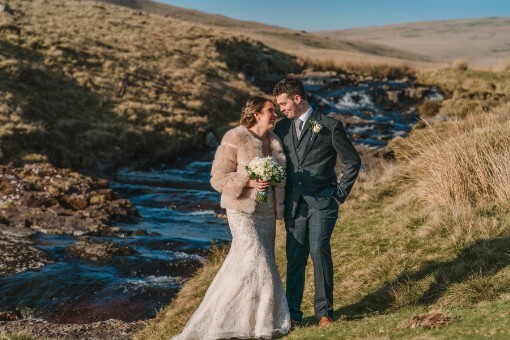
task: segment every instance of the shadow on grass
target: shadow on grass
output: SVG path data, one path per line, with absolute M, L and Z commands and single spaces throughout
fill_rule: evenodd
M 438 262 L 426 262 L 418 271 L 405 271 L 398 275 L 394 280 L 386 282 L 382 287 L 364 297 L 357 303 L 338 309 L 335 313 L 338 317 L 344 317 L 348 320 L 359 319 L 372 314 L 385 313 L 393 307 L 396 301 L 395 292 L 401 287 L 412 286 L 429 276 L 433 276 L 433 281 L 425 292 L 420 294 L 415 303 L 423 305 L 435 304 L 448 290 L 453 285 L 464 282 L 472 277 L 488 278 L 496 274 L 510 264 L 509 250 L 510 246 L 510 236 L 486 240 L 478 240 L 472 245 L 466 248 L 452 261 Z
M 83 85 L 61 71 L 58 65 L 48 66 L 43 55 L 35 48 L 26 48 L 15 45 L 7 41 L 0 41 L 0 91 L 3 107 L 0 117 L 6 124 L 0 127 L 0 145 L 3 155 L 2 162 L 22 163 L 23 155 L 34 154 L 44 155 L 56 166 L 78 169 L 112 169 L 116 166 L 134 161 L 155 162 L 170 159 L 190 146 L 198 147 L 203 144 L 203 136 L 191 126 L 191 131 L 176 131 L 175 136 L 170 136 L 166 131 L 167 126 L 150 126 L 149 121 L 129 121 L 126 117 L 114 111 L 115 107 L 122 99 L 113 92 L 104 92 L 94 84 L 91 75 Z M 66 61 L 62 61 L 61 67 L 67 66 L 72 67 L 87 65 L 87 73 L 97 67 L 99 73 L 102 65 L 88 65 L 87 61 L 90 56 L 68 48 L 63 51 Z M 150 116 L 150 112 L 140 112 L 141 117 Z
M 297 63 L 297 58 L 288 54 L 272 49 L 259 42 L 255 42 L 248 41 L 242 38 L 230 38 L 217 40 L 215 45 L 220 57 L 228 66 L 232 70 L 243 73 L 247 79 L 264 92 L 270 96 L 275 84 L 290 73 L 297 73 L 301 72 L 301 66 Z

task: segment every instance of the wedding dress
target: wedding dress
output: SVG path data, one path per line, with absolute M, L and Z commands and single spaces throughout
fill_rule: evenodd
M 247 214 L 227 209 L 227 216 L 232 235 L 231 248 L 222 266 L 208 289 L 202 302 L 189 321 L 182 333 L 172 338 L 181 340 L 186 339 L 200 340 L 204 339 L 251 338 L 271 338 L 286 334 L 290 328 L 290 316 L 281 279 L 276 266 L 274 250 L 275 242 L 275 219 L 273 191 L 270 189 L 268 203 L 257 203 L 254 214 Z

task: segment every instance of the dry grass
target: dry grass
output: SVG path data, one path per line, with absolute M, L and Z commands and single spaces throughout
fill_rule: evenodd
M 336 61 L 333 59 L 303 58 L 300 61 L 304 69 L 312 69 L 318 71 L 335 71 L 339 73 L 352 73 L 367 77 L 372 77 L 382 79 L 399 79 L 415 80 L 418 71 L 414 68 L 404 63 L 395 63 L 391 64 L 387 63 L 371 63 L 363 62 L 341 61 Z
M 106 2 L 113 3 L 187 21 L 197 26 L 209 28 L 234 30 L 239 34 L 253 38 L 276 50 L 299 57 L 320 60 L 324 63 L 331 59 L 336 63 L 356 63 L 362 59 L 365 63 L 401 65 L 404 61 L 414 66 L 427 68 L 436 67 L 440 64 L 433 62 L 427 54 L 413 52 L 409 50 L 390 46 L 365 39 L 352 39 L 348 37 L 339 38 L 332 36 L 325 37 L 318 33 L 301 31 L 253 22 L 237 20 L 226 17 L 158 3 L 148 0 L 102 0 Z
M 471 66 L 475 68 L 492 69 L 499 69 L 510 56 L 510 50 L 507 41 L 507 37 L 510 32 L 509 17 L 491 17 L 489 18 L 478 18 L 410 23 L 324 32 L 316 33 L 331 40 L 342 39 L 362 40 L 366 42 L 375 42 L 382 45 L 426 56 L 437 64 L 451 64 L 459 60 L 464 60 Z
M 241 34 L 251 37 L 277 50 L 304 58 L 311 58 L 327 63 L 331 60 L 335 63 L 358 63 L 360 59 L 365 63 L 399 65 L 405 63 L 422 70 L 429 70 L 454 63 L 458 60 L 465 60 L 474 67 L 486 69 L 500 68 L 510 57 L 510 50 L 507 40 L 509 32 L 508 17 L 498 17 L 422 22 L 334 31 L 318 32 L 307 32 L 247 21 L 236 20 L 222 16 L 168 5 L 148 0 L 102 0 L 106 2 L 115 3 L 186 21 L 198 26 L 234 30 Z
M 500 71 L 486 71 L 474 70 L 462 67 L 449 67 L 427 72 L 421 72 L 417 73 L 417 80 L 422 83 L 438 86 L 445 94 L 445 99 L 438 113 L 453 117 L 461 118 L 470 112 L 477 111 L 477 113 L 487 112 L 492 109 L 507 103 L 510 99 L 508 93 L 510 93 L 510 71 L 507 69 Z
M 459 59 L 455 61 L 454 61 L 452 65 L 452 68 L 457 71 L 467 71 L 469 67 L 469 63 L 465 60 L 463 59 Z
M 473 241 L 481 237 L 485 238 L 496 237 L 507 231 L 505 224 L 499 217 L 506 214 L 510 211 L 510 150 L 510 123 L 509 106 L 505 105 L 486 114 L 472 114 L 461 120 L 449 122 L 437 129 L 416 130 L 415 137 L 411 139 L 410 149 L 406 155 L 409 163 L 404 170 L 405 176 L 414 183 L 411 196 L 422 203 L 423 209 L 450 239 L 460 246 Z
M 506 105 L 482 115 L 470 115 L 462 120 L 448 122 L 439 130 L 426 131 L 422 130 L 415 132 L 422 135 L 417 137 L 418 142 L 411 144 L 417 156 L 410 160 L 411 174 L 418 182 L 417 193 L 424 201 L 438 209 L 442 209 L 448 206 L 460 204 L 487 203 L 510 203 L 510 147 L 510 106 Z
M 191 146 L 195 149 L 202 148 L 205 130 L 211 129 L 210 123 L 221 125 L 237 119 L 240 108 L 247 97 L 261 92 L 246 81 L 251 76 L 263 76 L 267 74 L 284 74 L 295 69 L 294 58 L 270 49 L 259 43 L 210 28 L 203 28 L 175 19 L 96 2 L 69 0 L 50 1 L 42 0 L 26 1 L 14 0 L 8 3 L 16 12 L 11 19 L 21 30 L 21 42 L 9 35 L 0 35 L 0 121 L 2 125 L 0 133 L 0 148 L 3 154 L 3 161 L 22 161 L 25 153 L 40 153 L 60 166 L 91 167 L 101 163 L 118 164 L 135 160 L 163 161 L 171 159 Z M 242 51 L 244 60 L 252 62 L 241 65 L 233 65 Z
M 29 340 L 34 339 L 24 330 L 25 331 L 20 330 L 19 332 L 13 333 L 6 333 L 0 332 L 0 340 Z

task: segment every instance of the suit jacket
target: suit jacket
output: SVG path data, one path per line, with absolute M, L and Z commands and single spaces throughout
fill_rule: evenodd
M 262 141 L 255 137 L 243 124 L 228 131 L 222 139 L 221 143 L 216 152 L 211 171 L 211 184 L 214 189 L 221 193 L 221 207 L 235 210 L 250 214 L 255 211 L 257 189 L 245 187 L 248 180 L 248 175 L 245 168 L 251 160 L 257 157 L 263 157 Z M 286 164 L 285 157 L 280 139 L 273 133 L 269 132 L 270 143 L 272 152 L 272 157 L 284 168 Z M 276 218 L 283 219 L 284 204 L 283 200 L 284 194 L 285 181 L 274 186 Z
M 298 141 L 293 120 L 285 118 L 278 121 L 274 130 L 275 134 L 279 136 L 282 141 L 287 161 L 287 178 L 285 192 L 285 218 L 292 218 L 295 214 L 300 195 L 313 208 L 321 210 L 326 208 L 330 205 L 331 199 L 335 198 L 338 202 L 343 203 L 347 197 L 356 179 L 361 166 L 361 161 L 357 152 L 348 138 L 341 121 L 329 117 L 314 111 L 307 121 Z M 337 182 L 337 176 L 335 172 L 335 167 L 337 155 L 345 165 L 340 182 Z M 316 134 L 312 133 L 309 122 L 314 121 L 322 125 L 322 129 Z

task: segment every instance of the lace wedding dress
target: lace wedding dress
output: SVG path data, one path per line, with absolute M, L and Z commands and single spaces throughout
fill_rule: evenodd
M 232 236 L 231 248 L 222 266 L 210 286 L 201 304 L 188 322 L 183 332 L 171 339 L 197 339 L 254 338 L 270 338 L 286 334 L 290 328 L 290 316 L 280 276 L 276 266 L 274 253 L 275 237 L 275 216 L 272 190 L 270 190 L 268 203 L 258 203 L 254 214 L 247 214 L 232 210 L 227 210 L 228 221 Z

